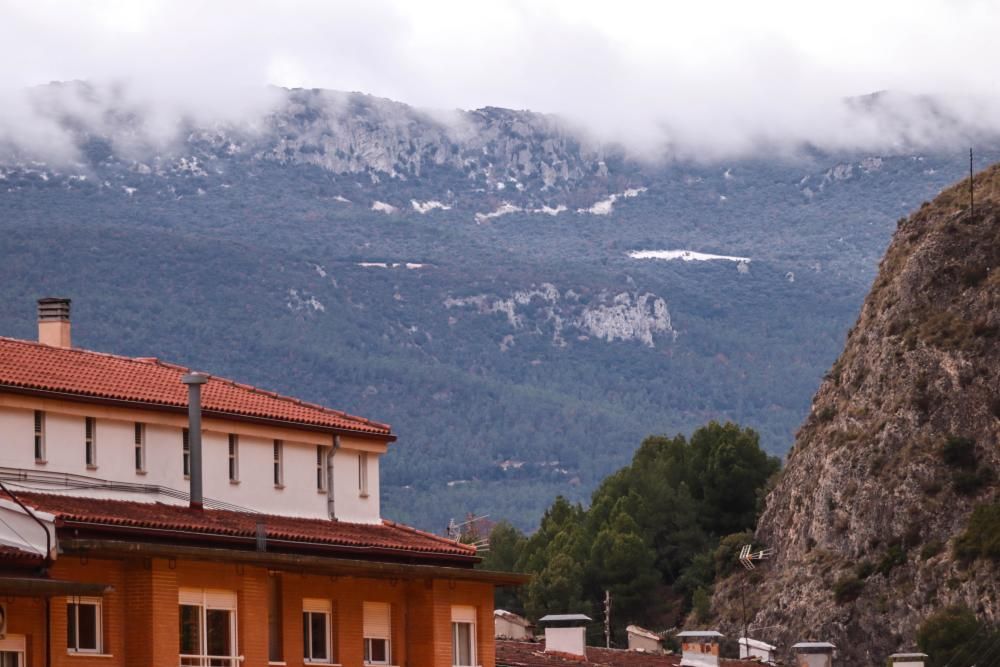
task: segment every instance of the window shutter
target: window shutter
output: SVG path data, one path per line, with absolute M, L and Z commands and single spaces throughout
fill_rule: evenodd
M 303 601 L 303 611 L 308 612 L 331 613 L 332 608 L 330 600 L 305 598 Z
M 201 589 L 187 589 L 183 588 L 179 590 L 179 605 L 188 605 L 201 606 L 203 603 L 203 593 Z
M 391 609 L 390 604 L 386 603 L 370 602 L 363 602 L 363 634 L 365 638 L 390 639 L 391 621 Z
M 452 621 L 462 623 L 471 623 L 475 624 L 477 620 L 476 608 L 472 606 L 452 606 Z
M 235 592 L 223 590 L 204 590 L 204 597 L 206 608 L 235 610 L 237 607 L 237 597 Z

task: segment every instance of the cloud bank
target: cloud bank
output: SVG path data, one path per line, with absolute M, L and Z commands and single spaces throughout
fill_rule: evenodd
M 978 134 L 1000 132 L 1000 91 L 994 81 L 1000 58 L 990 42 L 1000 31 L 1000 14 L 990 0 L 929 0 L 821 3 L 785 1 L 680 3 L 515 0 L 495 3 L 448 1 L 218 0 L 209 3 L 184 0 L 0 0 L 0 140 L 44 150 L 47 158 L 68 158 L 58 107 L 65 103 L 97 130 L 110 121 L 109 111 L 141 114 L 145 121 L 134 146 L 169 141 L 185 117 L 202 124 L 255 122 L 277 102 L 271 85 L 361 91 L 436 110 L 494 105 L 558 114 L 598 140 L 623 142 L 632 152 L 713 158 L 764 150 L 784 151 L 807 142 L 824 148 L 887 151 L 903 146 L 961 143 Z M 90 94 L 69 96 L 35 88 L 49 81 L 85 80 L 94 84 Z M 893 91 L 874 100 L 849 98 L 880 90 Z

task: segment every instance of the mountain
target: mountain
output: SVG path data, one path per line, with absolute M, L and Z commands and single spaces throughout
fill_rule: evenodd
M 897 650 L 913 650 L 918 626 L 936 610 L 963 605 L 989 624 L 1000 622 L 1000 393 L 1000 164 L 975 176 L 975 214 L 969 211 L 968 180 L 949 189 L 905 219 L 901 220 L 843 351 L 822 382 L 776 486 L 769 495 L 755 535 L 758 542 L 775 550 L 774 559 L 749 575 L 738 575 L 719 586 L 714 605 L 730 628 L 742 627 L 741 587 L 746 583 L 752 628 L 786 646 L 805 639 L 831 641 L 839 647 L 843 664 L 873 664 Z
M 393 423 L 400 438 L 382 469 L 386 516 L 435 530 L 471 511 L 531 528 L 556 493 L 583 501 L 606 474 L 626 464 L 646 434 L 687 432 L 715 418 L 755 428 L 769 453 L 785 453 L 867 290 L 897 218 L 963 174 L 965 155 L 932 150 L 907 140 L 885 153 L 833 152 L 810 146 L 712 162 L 639 158 L 621 146 L 603 144 L 555 116 L 495 108 L 437 113 L 357 93 L 275 89 L 266 112 L 238 120 L 181 118 L 165 133 L 162 118 L 120 92 L 80 82 L 33 88 L 28 100 L 31 131 L 0 131 L 0 333 L 32 338 L 34 298 L 55 294 L 74 298 L 74 339 L 89 349 L 163 358 Z M 900 106 L 876 97 L 861 106 L 893 111 L 877 117 L 895 124 Z M 1000 159 L 1000 141 L 981 140 L 980 159 Z

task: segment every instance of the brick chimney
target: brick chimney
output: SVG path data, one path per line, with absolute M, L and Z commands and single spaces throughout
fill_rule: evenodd
M 38 343 L 59 347 L 68 348 L 72 347 L 71 340 L 70 307 L 71 300 L 67 298 L 43 298 L 38 300 Z
M 538 622 L 545 625 L 545 652 L 564 655 L 586 658 L 586 626 L 592 619 L 582 614 L 555 614 L 542 617 Z

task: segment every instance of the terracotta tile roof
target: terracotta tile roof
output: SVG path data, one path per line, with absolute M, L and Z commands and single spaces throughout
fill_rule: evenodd
M 179 408 L 187 407 L 187 387 L 181 383 L 181 377 L 191 369 L 150 358 L 131 358 L 73 348 L 59 348 L 29 341 L 0 337 L 0 385 L 73 394 L 83 398 L 129 401 Z M 209 381 L 202 389 L 203 408 L 208 413 L 217 413 L 281 421 L 301 425 L 346 430 L 392 437 L 390 426 L 215 376 L 209 376 Z
M 42 554 L 36 552 L 26 551 L 12 546 L 0 545 L 0 563 L 13 561 L 24 562 L 32 562 L 36 561 L 40 563 L 43 559 Z
M 496 667 L 678 667 L 682 659 L 680 655 L 659 655 L 630 650 L 593 647 L 586 647 L 586 658 L 560 653 L 544 653 L 544 643 L 497 640 L 495 644 L 496 648 Z M 720 667 L 759 667 L 760 663 L 752 661 L 722 659 Z
M 196 542 L 224 539 L 256 540 L 258 523 L 264 524 L 270 549 L 320 547 L 327 551 L 358 555 L 375 554 L 417 558 L 454 560 L 470 563 L 477 561 L 475 548 L 445 538 L 387 521 L 377 524 L 360 524 L 326 520 L 211 509 L 195 510 L 188 506 L 52 494 L 18 492 L 17 497 L 28 506 L 56 516 L 57 528 L 70 522 L 73 526 L 132 535 L 143 530 L 183 531 L 194 535 L 175 537 Z

